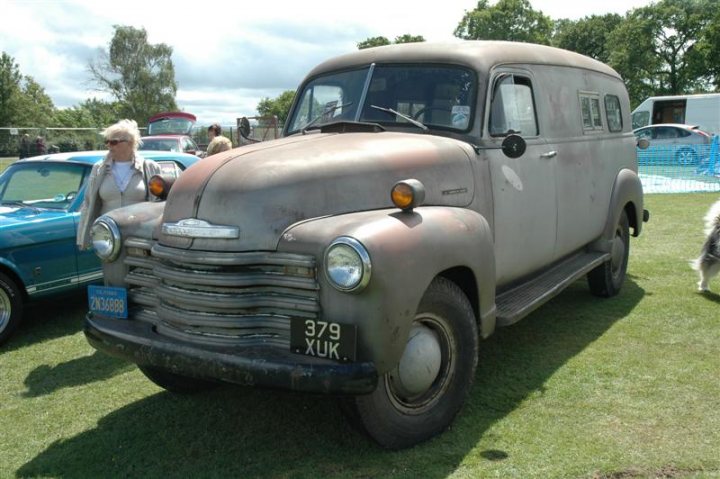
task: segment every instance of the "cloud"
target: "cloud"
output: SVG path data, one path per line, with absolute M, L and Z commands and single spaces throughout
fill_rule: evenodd
M 3 24 L 0 34 L 0 49 L 15 58 L 23 74 L 29 75 L 42 85 L 57 107 L 70 107 L 92 97 L 103 98 L 93 87 L 87 67 L 89 61 L 97 57 L 98 49 L 106 49 L 114 32 L 113 25 L 125 25 L 147 29 L 149 43 L 165 43 L 172 47 L 178 87 L 177 102 L 182 109 L 195 113 L 201 122 L 221 121 L 233 125 L 237 116 L 253 114 L 258 103 L 264 97 L 272 98 L 289 89 L 295 89 L 311 68 L 328 58 L 355 50 L 357 43 L 369 37 L 382 36 L 392 39 L 406 33 L 423 36 L 429 41 L 453 39 L 452 33 L 466 12 L 476 8 L 477 0 L 454 0 L 425 4 L 409 0 L 368 0 L 358 3 L 343 3 L 336 0 L 279 0 L 258 4 L 218 1 L 198 6 L 141 0 L 128 0 L 110 5 L 106 2 L 89 0 L 26 1 L 22 0 L 0 0 Z M 624 12 L 633 7 L 649 4 L 651 0 L 608 0 L 604 3 L 576 2 L 569 8 L 564 0 L 531 0 L 533 7 L 554 18 L 558 15 L 577 18 L 593 13 Z

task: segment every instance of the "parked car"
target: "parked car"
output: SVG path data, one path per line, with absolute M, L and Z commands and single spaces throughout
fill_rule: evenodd
M 406 448 L 446 430 L 461 409 L 475 377 L 481 339 L 525 317 L 580 278 L 587 278 L 591 293 L 608 298 L 619 293 L 625 281 L 631 234 L 637 236 L 649 214 L 643 207 L 642 186 L 637 173 L 636 140 L 630 128 L 630 102 L 622 79 L 611 67 L 577 53 L 528 43 L 470 42 L 400 44 L 361 50 L 324 62 L 311 71 L 299 87 L 281 138 L 210 156 L 176 180 L 166 203 L 119 208 L 97 219 L 93 226 L 94 245 L 109 272 L 85 323 L 85 334 L 94 348 L 136 363 L 150 380 L 171 391 L 188 392 L 211 387 L 219 381 L 338 395 L 348 417 L 385 448 Z
M 100 262 L 93 251 L 80 251 L 75 244 L 79 210 L 83 200 L 85 183 L 93 165 L 105 156 L 106 151 L 88 151 L 82 152 L 50 154 L 26 158 L 9 165 L 0 176 L 0 344 L 7 340 L 21 321 L 23 304 L 27 301 L 69 291 L 81 291 L 84 286 L 102 278 Z M 196 156 L 180 153 L 158 152 L 144 152 L 143 156 L 159 163 L 165 175 L 175 176 L 198 160 Z
M 143 151 L 163 151 L 182 152 L 200 156 L 204 156 L 204 152 L 200 150 L 197 144 L 191 136 L 192 129 L 196 122 L 196 117 L 192 114 L 184 112 L 164 112 L 152 116 L 148 121 L 148 135 L 141 138 L 142 142 L 139 149 Z
M 669 123 L 667 124 L 659 124 L 642 127 L 634 130 L 635 136 L 639 139 L 646 139 L 650 142 L 648 148 L 637 153 L 640 164 L 687 165 L 698 165 L 699 161 L 709 155 L 710 145 L 712 141 L 712 136 L 695 125 L 677 124 Z
M 155 136 L 146 136 L 141 138 L 142 142 L 138 149 L 144 152 L 149 151 L 158 151 L 181 152 L 198 156 L 202 152 L 196 143 L 191 137 L 183 135 L 159 135 Z

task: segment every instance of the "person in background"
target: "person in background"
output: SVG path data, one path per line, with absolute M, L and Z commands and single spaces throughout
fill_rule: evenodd
M 152 176 L 161 173 L 161 168 L 157 163 L 143 158 L 137 151 L 141 141 L 141 134 L 135 121 L 125 119 L 105 129 L 102 133 L 109 151 L 103 160 L 95 164 L 90 174 L 84 199 L 80 212 L 80 219 L 77 234 L 77 245 L 82 249 L 87 249 L 91 246 L 90 230 L 95 219 L 113 209 L 149 200 L 157 200 L 149 191 L 148 182 Z
M 36 140 L 35 141 L 35 155 L 42 155 L 47 153 L 47 149 L 44 140 L 42 136 L 37 136 Z
M 229 139 L 221 135 L 222 130 L 219 124 L 216 123 L 208 127 L 208 137 L 210 141 L 207 148 L 207 156 L 226 151 L 232 148 L 232 144 Z
M 30 156 L 30 136 L 26 133 L 22 135 L 20 140 L 19 151 L 19 158 L 22 159 Z

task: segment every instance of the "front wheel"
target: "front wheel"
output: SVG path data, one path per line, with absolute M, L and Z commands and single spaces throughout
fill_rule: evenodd
M 597 267 L 588 273 L 587 277 L 589 286 L 591 293 L 597 296 L 610 297 L 618 294 L 624 282 L 626 274 L 630 247 L 629 238 L 629 222 L 626 211 L 623 211 L 615 228 L 614 236 L 611 242 L 610 260 Z
M 171 392 L 182 394 L 191 394 L 213 389 L 219 385 L 219 383 L 207 380 L 179 375 L 163 369 L 150 366 L 138 366 L 142 373 L 155 384 Z
M 0 344 L 3 344 L 10 336 L 20 323 L 22 317 L 23 299 L 20 291 L 14 281 L 4 274 L 0 272 Z
M 378 386 L 374 392 L 368 395 L 344 398 L 341 406 L 349 418 L 363 428 L 381 446 L 391 449 L 406 448 L 426 440 L 440 433 L 449 426 L 467 398 L 475 375 L 478 356 L 478 331 L 474 313 L 467 298 L 455 284 L 443 278 L 436 278 L 425 293 L 413 322 L 404 352 L 397 366 L 380 378 Z

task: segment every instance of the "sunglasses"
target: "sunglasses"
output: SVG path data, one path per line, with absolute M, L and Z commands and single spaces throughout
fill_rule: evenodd
M 105 144 L 108 145 L 115 146 L 119 143 L 126 142 L 129 140 L 119 139 L 121 140 L 115 139 L 111 139 L 113 140 L 105 140 Z

